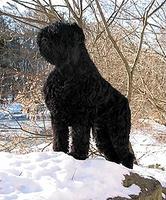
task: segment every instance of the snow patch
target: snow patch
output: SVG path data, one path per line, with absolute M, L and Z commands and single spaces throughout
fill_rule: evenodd
M 132 194 L 139 194 L 140 189 L 137 185 L 133 185 L 128 188 L 124 187 L 122 184 L 125 174 L 129 174 L 130 170 L 122 166 L 115 163 L 106 161 L 102 158 L 95 159 L 88 159 L 84 161 L 75 160 L 74 158 L 63 153 L 47 152 L 35 152 L 23 155 L 18 155 L 1 152 L 0 156 L 3 161 L 0 166 L 0 199 L 5 200 L 21 200 L 30 199 L 41 200 L 45 199 L 50 200 L 85 200 L 90 199 L 97 200 L 101 200 L 117 196 L 128 197 Z
M 136 155 L 137 160 L 140 165 L 146 166 L 155 165 L 159 165 L 161 169 L 162 168 L 166 169 L 166 145 L 158 142 L 154 137 L 145 131 L 144 130 L 140 130 L 134 129 L 131 134 L 130 139 L 132 145 L 135 153 Z

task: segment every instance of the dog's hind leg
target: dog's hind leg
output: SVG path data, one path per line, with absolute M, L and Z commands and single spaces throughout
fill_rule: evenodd
M 117 154 L 114 149 L 113 145 L 110 141 L 110 138 L 108 133 L 108 129 L 103 125 L 99 124 L 95 124 L 92 130 L 93 136 L 95 140 L 96 144 L 97 147 L 100 153 L 104 154 L 105 158 L 110 161 L 115 162 L 119 164 L 120 162 L 120 160 Z
M 109 137 L 114 149 L 120 160 L 123 165 L 129 168 L 133 168 L 133 165 L 134 155 L 130 152 L 129 147 L 129 139 L 131 123 L 131 117 L 130 110 L 127 99 L 124 99 L 123 102 L 115 108 L 113 113 L 111 113 L 110 118 L 108 122 L 108 127 Z

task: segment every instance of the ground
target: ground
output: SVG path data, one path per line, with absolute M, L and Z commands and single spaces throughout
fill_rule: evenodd
M 0 178 L 1 182 L 0 193 L 0 199 L 7 200 L 11 200 L 15 199 L 19 200 L 28 199 L 43 200 L 41 199 L 54 200 L 56 196 L 56 200 L 87 200 L 89 199 L 100 200 L 119 195 L 126 197 L 128 197 L 128 194 L 137 194 L 140 192 L 140 188 L 138 186 L 134 185 L 128 188 L 123 187 L 121 183 L 124 178 L 123 174 L 129 173 L 128 169 L 114 163 L 106 161 L 102 159 L 88 159 L 84 161 L 79 161 L 74 159 L 74 158 L 63 153 L 45 152 L 40 153 L 34 152 L 23 156 L 6 153 L 0 153 L 1 159 L 3 159 L 3 164 L 0 168 Z M 103 172 L 101 175 L 101 169 Z

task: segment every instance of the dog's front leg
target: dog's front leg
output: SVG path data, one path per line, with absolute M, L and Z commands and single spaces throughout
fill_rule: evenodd
M 90 126 L 76 125 L 77 126 L 72 126 L 72 130 L 71 133 L 72 137 L 72 141 L 71 152 L 69 154 L 73 156 L 73 157 L 77 159 L 82 160 L 86 159 L 88 156 L 89 147 L 90 131 Z
M 53 115 L 55 114 L 51 114 L 51 119 L 53 134 L 53 150 L 56 151 L 61 151 L 65 153 L 68 153 L 69 145 L 69 133 L 68 126 L 63 122 L 59 119 L 56 119 L 58 118 Z

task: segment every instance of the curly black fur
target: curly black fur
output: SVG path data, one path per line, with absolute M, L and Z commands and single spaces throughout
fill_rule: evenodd
M 78 159 L 86 159 L 88 156 L 90 132 L 91 127 L 99 151 L 103 153 L 108 160 L 118 163 L 120 163 L 129 168 L 133 168 L 133 155 L 129 151 L 129 136 L 131 123 L 130 120 L 131 115 L 128 100 L 118 91 L 109 84 L 100 74 L 90 57 L 87 51 L 84 43 L 85 37 L 81 28 L 75 23 L 72 24 L 68 23 L 57 22 L 44 28 L 39 32 L 37 40 L 41 55 L 50 63 L 56 66 L 54 70 L 49 75 L 44 87 L 44 95 L 46 104 L 51 113 L 51 117 L 53 133 L 53 147 L 54 151 L 62 151 L 68 154 L 69 148 L 69 125 L 72 129 L 72 144 L 71 151 L 69 154 Z

